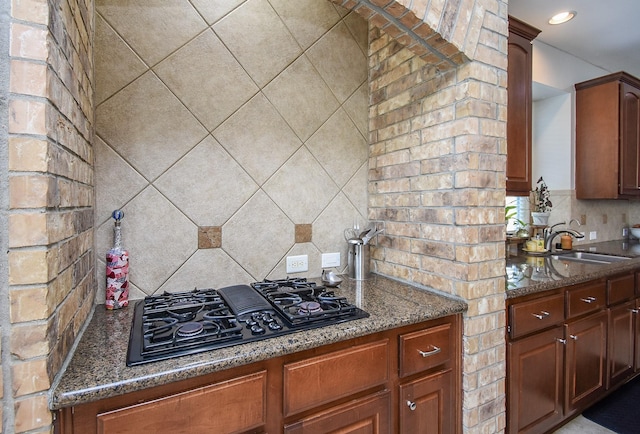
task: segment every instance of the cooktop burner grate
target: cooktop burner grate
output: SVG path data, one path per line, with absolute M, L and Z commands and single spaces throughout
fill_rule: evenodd
M 250 285 L 236 285 L 218 289 L 206 289 L 149 296 L 135 304 L 126 365 L 131 366 L 270 338 L 303 330 L 326 326 L 369 316 L 366 312 L 347 302 L 346 298 L 336 296 L 333 291 L 327 291 L 325 287 L 302 279 L 287 279 L 283 280 L 257 282 Z

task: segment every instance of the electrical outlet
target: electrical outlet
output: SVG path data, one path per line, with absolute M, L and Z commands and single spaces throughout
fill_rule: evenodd
M 597 232 L 595 231 L 590 231 L 589 234 L 589 240 L 596 240 L 597 238 Z
M 324 253 L 322 254 L 321 265 L 322 268 L 339 267 L 340 265 L 340 252 L 335 252 L 331 253 Z
M 286 273 L 296 273 L 308 271 L 308 255 L 298 255 L 296 256 L 290 256 L 286 257 Z
M 622 237 L 626 239 L 627 238 L 629 238 L 629 228 L 625 227 L 623 228 L 622 229 Z

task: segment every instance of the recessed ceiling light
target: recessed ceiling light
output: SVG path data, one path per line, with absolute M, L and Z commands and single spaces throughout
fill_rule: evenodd
M 555 15 L 549 19 L 548 23 L 554 25 L 561 24 L 566 22 L 572 19 L 577 15 L 577 11 L 564 11 Z

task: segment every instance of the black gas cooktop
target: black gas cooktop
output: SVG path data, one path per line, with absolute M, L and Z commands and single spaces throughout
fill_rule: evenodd
M 300 331 L 367 317 L 367 313 L 336 294 L 330 289 L 302 278 L 297 279 L 267 280 L 246 285 L 238 285 L 217 289 L 206 289 L 149 296 L 136 303 L 127 356 L 127 367 L 270 338 Z

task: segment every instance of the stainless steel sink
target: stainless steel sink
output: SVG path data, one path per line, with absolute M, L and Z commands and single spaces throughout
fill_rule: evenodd
M 609 264 L 624 261 L 631 259 L 627 257 L 610 255 L 598 253 L 578 251 L 566 253 L 560 253 L 552 255 L 552 259 L 572 261 L 589 264 Z

